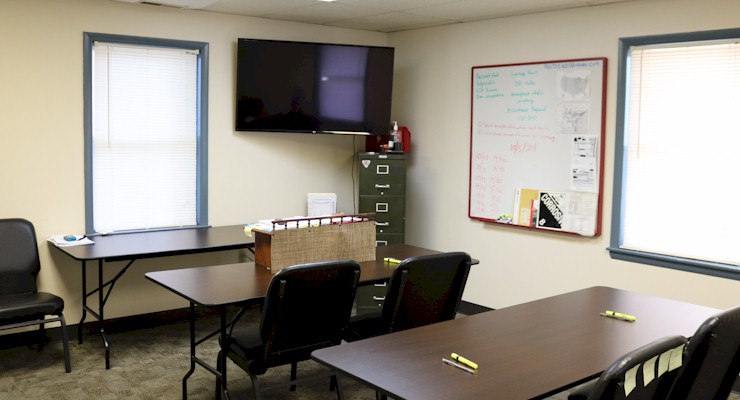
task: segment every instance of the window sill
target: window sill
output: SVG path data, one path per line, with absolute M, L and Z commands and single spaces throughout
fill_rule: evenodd
M 711 262 L 664 255 L 611 247 L 606 248 L 610 253 L 611 258 L 619 260 L 645 264 L 672 269 L 736 280 L 740 280 L 740 266 L 735 265 L 715 263 Z

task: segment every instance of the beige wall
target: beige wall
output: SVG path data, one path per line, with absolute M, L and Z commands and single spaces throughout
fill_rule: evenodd
M 610 240 L 617 81 L 618 38 L 623 37 L 730 28 L 736 28 L 740 19 L 740 4 L 735 0 L 643 0 L 633 2 L 485 21 L 391 34 L 390 45 L 396 47 L 396 67 L 394 87 L 394 117 L 410 128 L 414 138 L 409 180 L 408 242 L 442 250 L 465 250 L 482 262 L 472 270 L 464 296 L 465 300 L 497 308 L 593 285 L 605 285 L 668 297 L 720 308 L 740 304 L 740 281 L 712 277 L 638 264 L 612 260 L 606 250 Z M 608 57 L 603 218 L 601 236 L 594 239 L 527 231 L 467 219 L 470 118 L 470 75 L 472 66 L 504 64 L 588 57 Z
M 244 37 L 381 45 L 387 45 L 387 34 L 272 21 L 196 11 L 101 0 L 0 0 L 0 35 L 5 43 L 0 60 L 0 183 L 0 217 L 25 217 L 34 223 L 39 237 L 42 266 L 40 289 L 57 293 L 65 299 L 67 320 L 74 324 L 80 319 L 80 265 L 52 250 L 44 242 L 51 234 L 84 233 L 83 94 L 82 90 L 83 32 L 93 32 L 201 41 L 210 43 L 209 147 L 209 223 L 213 225 L 243 224 L 265 218 L 306 214 L 306 192 L 337 192 L 340 210 L 352 212 L 352 159 L 355 147 L 354 141 L 364 146 L 364 138 L 348 136 L 242 133 L 234 132 L 235 55 L 237 38 Z M 137 261 L 115 288 L 106 308 L 107 317 L 117 317 L 187 306 L 186 302 L 146 280 L 143 275 L 148 270 L 238 261 L 236 252 Z M 113 272 L 121 268 L 119 263 L 106 270 Z
M 338 192 L 340 209 L 352 212 L 352 156 L 363 140 L 350 137 L 237 133 L 233 130 L 235 45 L 237 38 L 246 37 L 395 46 L 397 50 L 393 118 L 410 127 L 413 134 L 407 213 L 408 243 L 443 250 L 466 250 L 482 262 L 472 273 L 463 299 L 496 308 L 592 285 L 607 285 L 651 293 L 716 307 L 740 304 L 740 282 L 610 260 L 606 251 L 609 238 L 613 160 L 617 41 L 618 37 L 734 27 L 740 18 L 737 0 L 660 0 L 541 14 L 391 34 L 375 33 L 98 0 L 0 0 L 0 34 L 5 43 L 0 64 L 0 186 L 0 218 L 21 216 L 34 222 L 40 241 L 53 234 L 84 231 L 82 52 L 82 31 L 202 41 L 210 43 L 209 166 L 209 222 L 213 225 L 241 224 L 263 218 L 304 214 L 306 192 Z M 467 219 L 470 66 L 597 56 L 609 57 L 603 235 L 590 239 L 508 229 Z M 138 261 L 115 288 L 105 311 L 110 318 L 186 306 L 186 302 L 145 280 L 143 273 L 150 270 L 236 261 L 236 252 L 212 255 L 186 256 Z M 80 319 L 80 266 L 41 243 L 41 289 L 59 293 L 67 303 L 67 320 L 74 324 Z

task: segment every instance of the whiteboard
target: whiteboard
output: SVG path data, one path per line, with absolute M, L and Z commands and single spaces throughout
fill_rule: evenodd
M 528 228 L 592 236 L 600 235 L 603 170 L 603 158 L 606 57 L 472 67 L 471 82 L 471 122 L 469 204 L 469 217 L 478 220 Z

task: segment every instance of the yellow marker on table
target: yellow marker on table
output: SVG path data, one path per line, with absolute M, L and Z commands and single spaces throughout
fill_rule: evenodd
M 395 258 L 389 257 L 385 257 L 384 260 L 384 262 L 389 263 L 397 264 L 403 261 Z
M 455 353 L 452 353 L 451 356 L 452 359 L 469 367 L 475 370 L 478 368 L 478 364 L 467 359 Z
M 636 317 L 631 315 L 621 313 L 608 310 L 607 309 L 604 313 L 600 313 L 600 315 L 617 319 L 630 322 L 634 322 L 636 321 Z

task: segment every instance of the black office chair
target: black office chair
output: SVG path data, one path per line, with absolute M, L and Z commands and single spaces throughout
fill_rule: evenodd
M 395 269 L 389 281 L 385 298 L 380 314 L 361 315 L 351 318 L 343 338 L 348 342 L 454 319 L 465 287 L 471 264 L 471 257 L 465 252 L 452 252 L 413 257 L 403 260 Z
M 682 336 L 669 336 L 650 343 L 626 354 L 611 364 L 600 376 L 597 380 L 576 389 L 569 395 L 568 400 L 614 400 L 618 399 L 641 400 L 657 400 L 666 399 L 679 371 L 680 363 L 670 366 L 672 352 L 678 352 L 678 357 L 682 359 L 683 349 L 688 341 Z
M 727 399 L 740 372 L 740 306 L 736 306 L 710 317 L 701 325 L 690 339 L 685 351 L 684 364 L 679 373 L 669 398 L 673 400 L 723 400 Z
M 38 291 L 37 286 L 37 277 L 40 270 L 40 262 L 35 231 L 32 223 L 24 219 L 14 218 L 10 219 L 0 219 L 0 330 L 39 325 L 39 351 L 43 348 L 46 339 L 45 324 L 57 321 L 61 323 L 61 330 L 65 359 L 65 369 L 68 374 L 71 370 L 66 324 L 63 314 L 64 302 L 62 298 L 52 294 Z M 56 317 L 47 319 L 47 315 Z
M 297 363 L 309 359 L 312 351 L 340 344 L 343 329 L 349 319 L 360 273 L 360 264 L 349 260 L 304 264 L 284 268 L 272 277 L 262 310 L 261 321 L 257 324 L 240 326 L 238 319 L 228 337 L 226 356 L 248 373 L 251 379 L 255 398 L 261 400 L 263 392 L 276 387 L 291 385 L 291 390 L 295 389 L 295 383 L 332 376 L 332 383 L 336 383 L 334 371 L 328 371 L 301 379 L 296 378 Z M 291 364 L 291 382 L 261 388 L 257 378 L 270 368 Z M 221 368 L 223 354 L 219 352 L 217 365 Z M 226 383 L 226 369 L 221 379 Z M 337 396 L 342 397 L 337 385 Z

